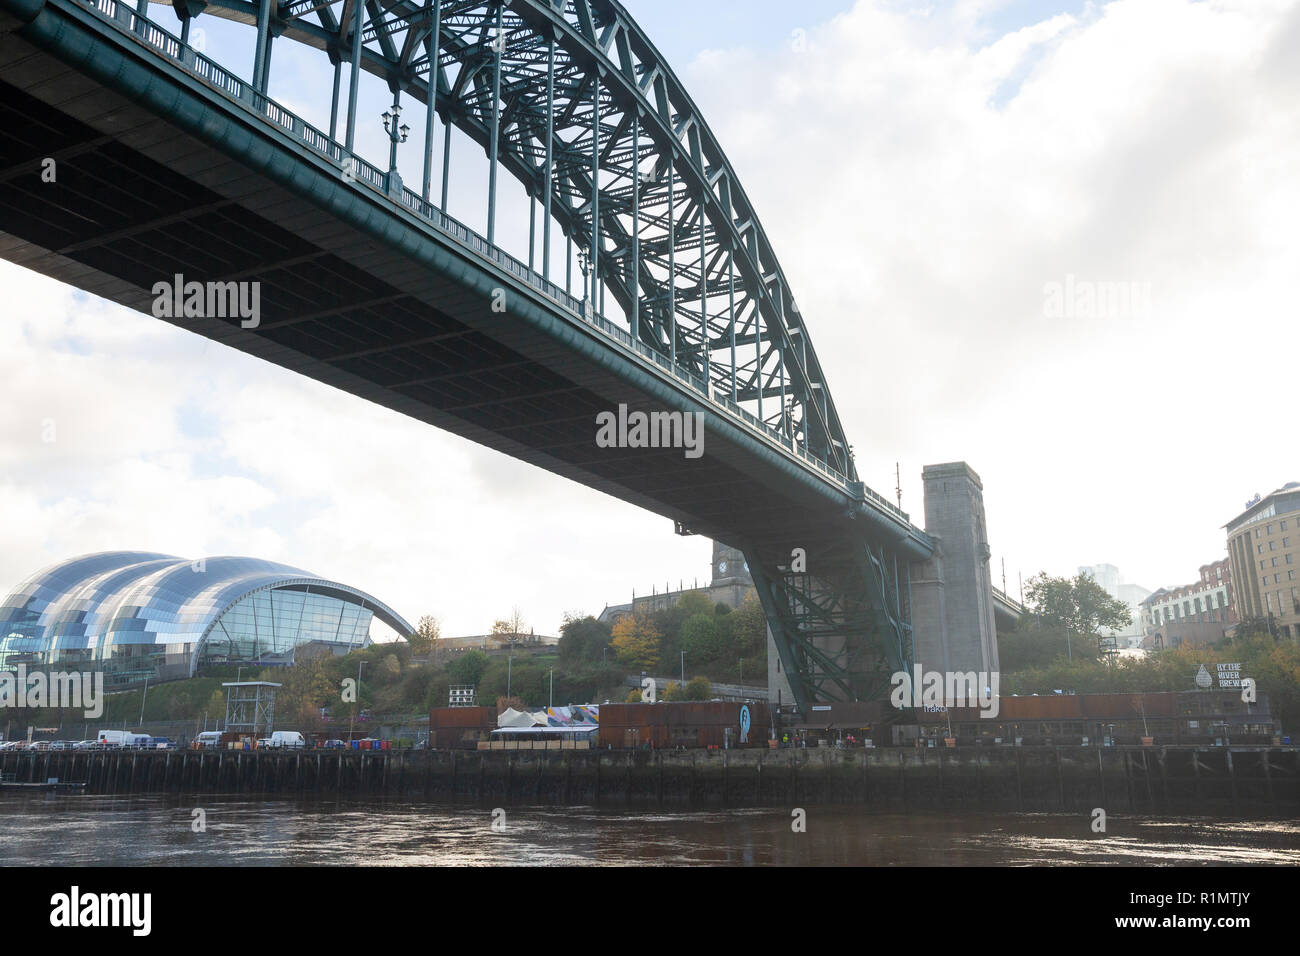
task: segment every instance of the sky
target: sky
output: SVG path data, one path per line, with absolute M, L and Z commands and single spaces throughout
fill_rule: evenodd
M 1252 495 L 1300 478 L 1294 371 L 1300 340 L 1294 302 L 1295 265 L 1300 256 L 1300 3 L 1289 0 L 1115 0 L 1111 2 L 628 0 L 626 5 L 680 76 L 723 146 L 764 224 L 808 325 L 865 481 L 891 498 L 900 466 L 903 508 L 922 524 L 921 467 L 965 459 L 983 478 L 995 575 L 1061 574 L 1104 561 L 1147 589 L 1194 581 L 1198 566 L 1225 556 L 1224 525 Z M 565 612 L 593 613 L 651 588 L 708 579 L 709 542 L 674 536 L 670 521 L 170 326 L 0 261 L 0 383 L 0 592 L 47 564 L 84 552 L 139 548 L 190 557 L 234 553 L 278 560 L 369 591 L 412 621 L 432 613 L 448 634 L 481 634 L 516 607 L 537 633 L 556 633 Z M 282 43 L 273 59 L 271 95 L 325 128 L 330 108 L 317 54 Z M 484 167 L 454 148 L 451 214 L 481 228 Z M 248 32 L 207 18 L 209 51 L 243 75 Z M 359 134 L 359 153 L 382 165 L 388 150 L 378 119 Z M 362 87 L 362 114 L 383 112 L 385 90 Z M 408 185 L 421 179 L 417 148 L 400 164 Z M 500 230 L 526 216 L 526 206 L 504 202 Z

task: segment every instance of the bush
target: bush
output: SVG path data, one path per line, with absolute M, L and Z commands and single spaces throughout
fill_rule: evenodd
M 710 682 L 705 676 L 695 676 L 685 686 L 682 699 L 694 701 L 704 701 L 710 699 L 712 691 Z

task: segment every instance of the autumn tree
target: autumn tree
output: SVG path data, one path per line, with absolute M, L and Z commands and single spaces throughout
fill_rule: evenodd
M 727 617 L 731 628 L 731 638 L 738 655 L 748 660 L 766 660 L 767 642 L 767 619 L 756 592 L 751 590 L 740 606 Z
M 659 647 L 662 635 L 649 616 L 644 614 L 630 614 L 622 617 L 613 626 L 611 644 L 619 661 L 634 670 L 649 670 L 658 664 Z
M 429 614 L 420 618 L 414 633 L 408 636 L 408 643 L 414 653 L 423 656 L 428 654 L 437 646 L 436 642 L 441 636 L 440 622 Z
M 526 624 L 518 607 L 512 609 L 509 617 L 495 621 L 492 626 L 491 631 L 492 636 L 504 643 L 516 643 L 520 641 L 527 628 Z

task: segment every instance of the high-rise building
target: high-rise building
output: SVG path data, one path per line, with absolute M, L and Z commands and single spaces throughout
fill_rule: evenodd
M 1293 639 L 1300 638 L 1300 583 L 1296 576 L 1300 566 L 1300 482 L 1291 482 L 1266 496 L 1256 496 L 1243 511 L 1226 525 L 1232 580 L 1238 617 L 1243 621 L 1257 619 L 1265 621 L 1275 636 Z
M 1079 572 L 1092 578 L 1110 597 L 1124 602 L 1130 610 L 1130 621 L 1127 627 L 1101 635 L 1114 640 L 1116 648 L 1135 648 L 1141 645 L 1144 636 L 1142 604 L 1151 593 L 1149 589 L 1125 580 L 1117 567 L 1108 563 L 1089 566 L 1079 566 Z

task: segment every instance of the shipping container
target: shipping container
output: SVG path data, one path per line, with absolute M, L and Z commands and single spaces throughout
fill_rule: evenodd
M 482 706 L 478 707 L 438 708 L 430 711 L 430 730 L 457 728 L 495 728 L 498 714 L 494 707 Z
M 1080 720 L 1083 715 L 1081 701 L 1079 695 L 1045 695 L 1043 696 L 1000 697 L 999 706 L 999 719 L 1008 720 Z
M 766 703 L 714 702 L 677 702 L 618 704 L 602 705 L 600 714 L 599 746 L 603 749 L 669 749 L 679 747 L 729 746 L 740 747 L 766 746 L 770 729 L 770 716 Z M 747 718 L 745 743 L 741 743 L 742 714 Z

